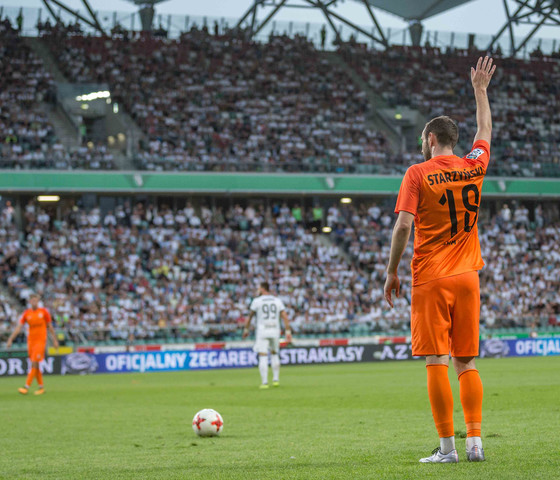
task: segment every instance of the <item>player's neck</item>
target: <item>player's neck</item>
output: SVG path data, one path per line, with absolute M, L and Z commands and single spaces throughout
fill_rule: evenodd
M 435 146 L 432 150 L 432 158 L 440 156 L 449 156 L 454 155 L 453 149 L 449 147 L 444 147 Z

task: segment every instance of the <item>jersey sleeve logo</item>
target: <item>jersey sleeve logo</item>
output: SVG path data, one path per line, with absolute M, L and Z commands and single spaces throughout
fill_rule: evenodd
M 476 159 L 482 155 L 484 154 L 484 150 L 477 148 L 470 152 L 466 157 L 468 159 Z

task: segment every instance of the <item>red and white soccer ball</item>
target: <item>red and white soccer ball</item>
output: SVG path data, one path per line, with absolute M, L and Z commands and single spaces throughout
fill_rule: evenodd
M 216 411 L 212 409 L 204 409 L 195 414 L 193 419 L 192 426 L 195 433 L 199 436 L 204 437 L 219 436 L 223 430 L 223 420 L 220 414 Z

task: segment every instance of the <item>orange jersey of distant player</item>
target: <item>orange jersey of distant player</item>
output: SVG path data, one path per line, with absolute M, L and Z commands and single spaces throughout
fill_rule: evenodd
M 27 324 L 29 328 L 28 333 L 28 339 L 27 337 L 28 344 L 46 344 L 47 340 L 47 326 L 51 321 L 51 317 L 47 309 L 43 308 L 39 308 L 35 310 L 31 309 L 25 310 L 20 318 L 19 323 L 23 325 Z
M 403 179 L 398 196 L 395 212 L 405 211 L 415 215 L 414 221 L 415 227 L 414 252 L 412 263 L 412 277 L 413 285 L 420 285 L 436 279 L 460 274 L 481 269 L 484 265 L 481 255 L 477 223 L 483 182 L 490 158 L 490 148 L 488 142 L 481 140 L 475 142 L 470 153 L 462 158 L 454 155 L 434 157 L 426 162 L 410 166 Z

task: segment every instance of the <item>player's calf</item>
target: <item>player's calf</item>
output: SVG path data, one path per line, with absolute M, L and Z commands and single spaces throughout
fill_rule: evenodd
M 259 370 L 261 377 L 261 387 L 267 386 L 265 387 L 268 388 L 268 358 L 266 354 L 259 354 Z

